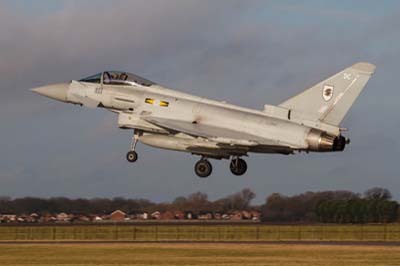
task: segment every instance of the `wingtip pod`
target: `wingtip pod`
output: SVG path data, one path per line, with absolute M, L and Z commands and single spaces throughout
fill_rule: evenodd
M 351 68 L 364 73 L 371 75 L 375 72 L 376 67 L 375 65 L 368 62 L 360 62 L 355 64 L 351 67 Z

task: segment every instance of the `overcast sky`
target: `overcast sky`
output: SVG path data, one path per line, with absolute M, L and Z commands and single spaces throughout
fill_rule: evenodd
M 147 1 L 10 1 L 0 1 L 0 194 L 15 197 L 25 196 L 110 197 L 142 197 L 157 201 L 171 200 L 178 196 L 200 191 L 208 193 L 212 200 L 247 187 L 257 192 L 257 202 L 263 202 L 266 196 L 274 192 L 290 195 L 307 191 L 346 189 L 361 192 L 373 186 L 387 187 L 400 200 L 400 177 L 398 167 L 400 160 L 400 88 L 399 84 L 400 40 L 400 1 L 206 1 L 171 0 Z M 276 104 L 350 65 L 359 61 L 368 61 L 377 65 L 377 71 L 341 126 L 351 129 L 346 135 L 353 141 L 343 153 L 286 156 L 278 155 L 251 155 L 248 159 L 249 172 L 243 177 L 232 176 L 228 168 L 228 161 L 213 161 L 215 173 L 207 179 L 200 179 L 195 176 L 192 165 L 199 159 L 189 154 L 156 149 L 138 144 L 139 162 L 131 165 L 124 159 L 130 145 L 131 132 L 118 129 L 116 115 L 103 110 L 92 110 L 57 102 L 34 94 L 28 89 L 40 85 L 77 79 L 108 69 L 116 69 L 136 73 L 170 88 L 261 110 L 264 104 Z

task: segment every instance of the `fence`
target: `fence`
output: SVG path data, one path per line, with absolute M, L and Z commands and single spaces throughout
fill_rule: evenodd
M 84 226 L 80 225 L 62 226 L 0 226 L 0 241 L 47 241 L 51 240 L 60 241 L 68 241 L 72 240 L 79 241 L 229 241 L 322 241 L 400 241 L 400 224 L 374 225 L 142 225 L 117 225 L 102 225 Z

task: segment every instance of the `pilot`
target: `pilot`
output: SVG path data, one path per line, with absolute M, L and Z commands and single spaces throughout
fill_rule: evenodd
M 126 81 L 128 79 L 128 75 L 125 73 L 121 73 L 120 77 L 118 78 L 121 80 Z
M 111 83 L 111 78 L 112 80 L 110 73 L 108 72 L 104 72 L 103 78 L 103 82 L 104 84 L 108 84 Z

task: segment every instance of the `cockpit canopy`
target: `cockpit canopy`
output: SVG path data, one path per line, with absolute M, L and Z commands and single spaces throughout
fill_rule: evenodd
M 149 80 L 143 78 L 131 73 L 115 71 L 104 71 L 106 72 L 99 73 L 79 80 L 80 82 L 104 84 L 105 85 L 117 85 L 132 86 L 136 85 L 147 86 L 147 87 L 157 84 Z

